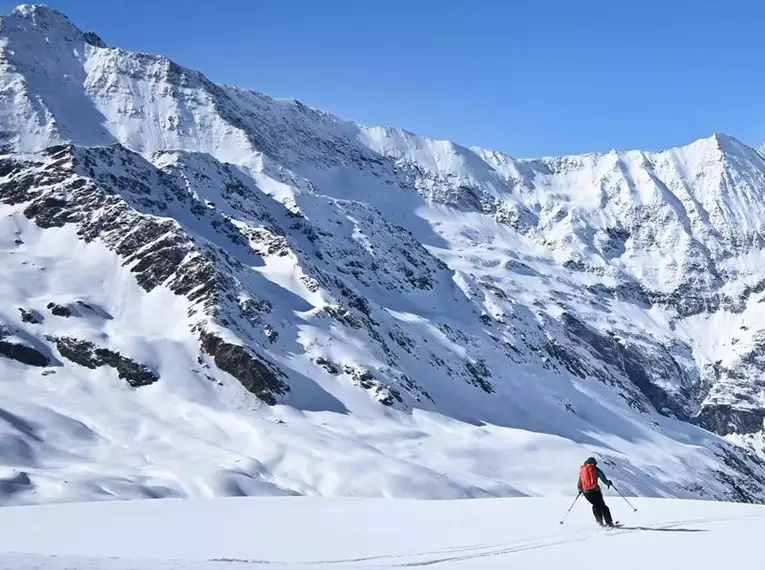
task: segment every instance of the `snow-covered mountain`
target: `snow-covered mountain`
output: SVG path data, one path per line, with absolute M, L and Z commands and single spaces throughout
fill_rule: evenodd
M 215 83 L 164 58 L 114 49 L 49 7 L 22 5 L 0 21 L 0 268 L 0 495 L 6 503 L 127 497 L 283 494 L 448 498 L 571 493 L 580 460 L 595 453 L 624 491 L 641 495 L 765 501 L 765 463 L 763 457 L 765 301 L 765 157 L 725 134 L 659 153 L 632 152 L 527 160 L 420 137 L 400 129 L 363 127 L 299 104 Z

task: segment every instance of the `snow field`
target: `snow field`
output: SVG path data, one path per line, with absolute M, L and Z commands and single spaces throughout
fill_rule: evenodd
M 594 565 L 625 570 L 693 568 L 699 570 L 741 566 L 758 555 L 754 545 L 765 527 L 764 506 L 670 500 L 635 499 L 636 514 L 618 497 L 608 496 L 607 501 L 624 528 L 607 531 L 596 527 L 588 506 L 580 499 L 563 527 L 558 523 L 571 499 L 485 499 L 449 501 L 283 498 L 225 499 L 188 501 L 166 500 L 8 508 L 0 510 L 0 525 L 4 528 L 0 562 L 8 570 L 162 570 L 166 569 L 201 570 L 241 569 L 254 567 L 287 569 L 440 567 L 447 568 L 564 568 L 590 570 Z

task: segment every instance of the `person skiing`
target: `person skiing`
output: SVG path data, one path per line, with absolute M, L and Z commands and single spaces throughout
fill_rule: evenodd
M 599 480 L 603 482 L 609 489 L 612 484 L 599 467 L 595 458 L 589 457 L 580 468 L 580 475 L 577 485 L 579 494 L 583 494 L 586 499 L 592 506 L 593 514 L 598 524 L 610 528 L 614 527 L 613 521 L 610 510 L 606 504 L 599 484 Z

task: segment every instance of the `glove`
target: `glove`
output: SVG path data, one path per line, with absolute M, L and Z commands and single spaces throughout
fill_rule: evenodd
M 607 481 L 606 484 L 607 488 L 611 489 L 610 488 L 612 487 L 612 483 L 611 481 Z

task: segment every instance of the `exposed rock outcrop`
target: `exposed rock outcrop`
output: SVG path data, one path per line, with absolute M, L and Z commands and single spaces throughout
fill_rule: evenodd
M 158 374 L 145 365 L 126 357 L 119 353 L 106 348 L 100 347 L 91 342 L 69 337 L 47 337 L 50 341 L 54 342 L 61 356 L 81 366 L 94 369 L 104 366 L 111 367 L 117 371 L 119 378 L 123 379 L 131 386 L 135 388 L 150 385 L 160 380 Z
M 226 342 L 214 333 L 204 332 L 201 335 L 201 345 L 203 350 L 212 357 L 214 362 L 218 368 L 234 377 L 250 392 L 267 404 L 272 405 L 277 404 L 277 397 L 286 394 L 290 388 L 284 381 L 285 376 L 272 364 L 256 356 L 243 346 Z

